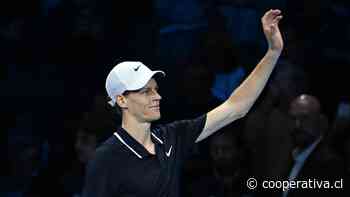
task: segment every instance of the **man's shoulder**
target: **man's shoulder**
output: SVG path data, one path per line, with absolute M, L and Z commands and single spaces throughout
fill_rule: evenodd
M 120 149 L 120 145 L 113 135 L 112 135 L 97 147 L 95 153 L 94 161 L 100 163 L 109 162 L 120 155 L 121 153 Z
M 166 138 L 175 134 L 173 133 L 178 133 L 179 131 L 196 130 L 198 129 L 201 130 L 203 129 L 206 121 L 206 114 L 204 114 L 194 118 L 174 120 L 168 122 L 157 124 L 152 128 L 152 132 L 161 136 L 165 138 Z
M 161 124 L 156 124 L 156 126 L 154 126 L 154 129 L 158 129 L 162 131 L 165 130 L 181 126 L 185 126 L 189 125 L 205 123 L 207 115 L 205 114 L 203 114 L 196 117 L 183 119 L 173 120 L 167 122 L 159 123 Z

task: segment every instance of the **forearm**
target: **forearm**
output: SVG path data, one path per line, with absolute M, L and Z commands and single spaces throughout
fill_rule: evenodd
M 282 18 L 280 10 L 268 10 L 262 18 L 263 30 L 269 46 L 268 50 L 264 57 L 260 61 L 252 72 L 230 96 L 225 102 L 207 113 L 207 118 L 204 129 L 196 141 L 197 142 L 204 139 L 228 124 L 246 115 L 264 88 L 275 66 L 283 48 L 283 40 L 278 25 L 279 20 Z
M 246 114 L 250 109 L 254 103 L 257 99 L 264 88 L 274 68 L 281 53 L 281 50 L 273 50 L 269 49 L 265 55 L 246 79 L 242 83 L 231 95 L 227 101 L 235 109 L 236 113 L 238 111 L 242 116 Z

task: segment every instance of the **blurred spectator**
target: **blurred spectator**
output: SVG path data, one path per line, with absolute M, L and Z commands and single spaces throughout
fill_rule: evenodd
M 32 117 L 32 113 L 23 113 L 19 115 L 18 114 L 15 127 L 8 129 L 7 142 L 7 154 L 9 158 L 10 168 L 8 174 L 9 176 L 7 180 L 0 180 L 3 186 L 0 192 L 3 192 L 3 195 L 11 197 L 14 196 L 24 197 L 27 196 L 31 196 L 31 191 L 32 185 L 34 181 L 39 175 L 42 171 L 46 169 L 47 165 L 45 158 L 48 156 L 43 154 L 45 153 L 43 143 L 44 145 L 43 139 L 34 131 L 36 128 L 33 123 L 34 118 Z
M 210 163 L 208 169 L 200 174 L 193 178 L 193 182 L 188 186 L 188 196 L 196 196 L 209 197 L 214 196 L 219 197 L 244 196 L 248 196 L 248 192 L 246 188 L 245 182 L 247 179 L 247 172 L 244 149 L 238 136 L 240 127 L 235 124 L 235 126 L 231 125 L 227 126 L 220 132 L 210 137 L 209 144 Z
M 296 181 L 299 180 L 304 181 L 309 179 L 326 180 L 332 184 L 336 181 L 340 181 L 343 176 L 344 178 L 345 169 L 342 161 L 329 147 L 325 138 L 328 130 L 328 120 L 321 110 L 321 105 L 317 98 L 313 96 L 304 94 L 299 96 L 291 102 L 289 113 L 294 122 L 292 131 L 293 147 L 292 155 L 294 160 L 294 162 L 288 174 L 288 179 Z M 319 196 L 328 196 L 332 195 L 341 196 L 345 196 L 342 189 L 332 189 L 326 190 L 318 188 L 311 189 L 291 188 L 283 192 L 283 196 L 311 196 L 316 194 Z
M 331 132 L 333 132 L 329 135 L 332 137 L 332 142 L 331 140 L 332 145 L 338 152 L 344 158 L 346 167 L 346 177 L 350 179 L 350 107 L 349 100 L 342 100 L 338 103 L 338 107 L 336 113 L 335 118 L 332 124 Z
M 73 132 L 73 143 L 72 147 L 75 154 L 72 159 L 67 161 L 68 165 L 66 165 L 62 175 L 59 178 L 58 188 L 61 187 L 64 196 L 69 197 L 75 197 L 80 196 L 83 187 L 85 175 L 85 168 L 87 164 L 94 156 L 96 147 L 110 136 L 113 132 L 117 123 L 115 118 L 115 114 L 112 115 L 105 96 L 101 94 L 97 93 L 94 98 L 92 105 L 82 115 L 78 123 L 71 123 L 73 128 L 77 128 Z
M 61 178 L 61 182 L 65 196 L 70 197 L 76 197 L 81 195 L 82 190 L 84 182 L 85 174 L 85 169 L 86 165 L 94 156 L 95 150 L 98 144 L 98 134 L 104 132 L 100 128 L 96 127 L 99 123 L 97 122 L 98 120 L 91 119 L 90 117 L 84 117 L 82 122 L 81 122 L 79 127 L 75 134 L 74 147 L 76 157 L 74 159 L 71 163 L 70 167 L 66 170 Z M 85 115 L 90 116 L 86 113 Z
M 266 178 L 274 179 L 281 178 L 287 172 L 289 163 L 291 162 L 290 152 L 292 148 L 292 143 L 290 133 L 292 126 L 288 112 L 290 102 L 298 95 L 304 92 L 308 91 L 308 78 L 304 70 L 301 67 L 281 61 L 272 74 L 272 75 L 263 94 L 245 120 L 245 126 L 243 134 L 245 142 L 249 148 L 249 164 L 252 175 L 258 179 L 266 180 Z

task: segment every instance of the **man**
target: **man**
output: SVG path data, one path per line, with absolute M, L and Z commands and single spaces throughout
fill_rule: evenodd
M 344 160 L 346 167 L 346 172 L 347 176 L 350 176 L 350 131 L 349 133 L 350 127 L 350 102 L 348 98 L 348 101 L 343 99 L 338 102 L 338 104 L 334 120 L 333 120 L 331 129 L 332 141 L 331 140 L 332 145 L 337 152 L 344 158 Z
M 331 141 L 331 145 L 344 160 L 345 170 L 344 178 L 345 188 L 347 192 L 350 188 L 347 186 L 350 179 L 350 124 L 350 100 L 344 97 L 345 98 L 340 98 L 342 99 L 338 101 L 338 105 L 336 111 L 335 117 L 332 123 L 331 132 L 332 139 Z
M 292 147 L 292 142 L 290 134 L 292 126 L 288 112 L 291 101 L 296 97 L 308 89 L 307 82 L 307 77 L 304 70 L 297 65 L 287 63 L 280 59 L 268 83 L 258 101 L 250 112 L 248 117 L 246 118 L 244 132 L 243 134 L 245 142 L 249 148 L 250 171 L 256 179 L 262 181 L 267 179 L 281 179 L 287 173 L 289 165 L 292 160 L 290 154 Z
M 179 183 L 182 164 L 196 142 L 201 141 L 228 124 L 246 115 L 263 89 L 281 53 L 283 46 L 283 41 L 278 25 L 282 17 L 280 10 L 269 10 L 262 18 L 263 29 L 269 46 L 266 54 L 248 77 L 225 102 L 209 112 L 193 120 L 176 121 L 172 123 L 151 128 L 151 123 L 161 118 L 159 105 L 161 97 L 158 93 L 158 86 L 154 77 L 157 73 L 165 75 L 162 71 L 152 71 L 140 62 L 123 62 L 114 67 L 107 77 L 106 84 L 107 93 L 111 99 L 110 104 L 118 107 L 122 114 L 122 121 L 121 125 L 112 136 L 101 146 L 97 150 L 95 157 L 89 164 L 87 171 L 85 187 L 83 197 L 136 196 L 180 196 Z
M 112 122 L 110 114 L 105 109 L 106 103 L 104 102 L 102 106 L 99 102 L 100 97 L 99 95 L 95 97 L 95 102 L 91 110 L 83 113 L 82 119 L 79 121 L 78 126 L 75 132 L 75 139 L 74 143 L 75 155 L 74 159 L 69 166 L 69 168 L 64 170 L 63 176 L 60 177 L 60 184 L 63 188 L 64 196 L 81 196 L 83 186 L 85 177 L 85 169 L 88 162 L 94 158 L 95 154 L 96 147 L 105 140 L 107 135 L 111 135 L 113 130 L 115 127 L 114 123 Z
M 290 106 L 289 113 L 294 122 L 294 128 L 291 134 L 294 144 L 294 149 L 292 153 L 294 163 L 289 173 L 288 177 L 289 181 L 307 181 L 311 180 L 316 182 L 307 187 L 292 188 L 283 192 L 283 197 L 298 196 L 313 196 L 317 194 L 317 196 L 343 196 L 344 188 L 344 183 L 341 184 L 341 179 L 345 173 L 344 166 L 342 160 L 333 153 L 326 143 L 325 136 L 326 132 L 328 129 L 328 121 L 325 115 L 321 111 L 321 107 L 320 103 L 316 97 L 310 95 L 302 94 L 293 100 Z M 326 181 L 329 181 L 331 189 L 327 189 Z M 340 181 L 334 186 L 335 181 Z M 343 184 L 343 189 L 335 187 L 341 187 Z M 321 182 L 322 180 L 325 185 L 324 186 Z
M 59 178 L 59 185 L 64 193 L 62 196 L 72 197 L 75 196 L 80 196 L 82 191 L 85 175 L 85 169 L 87 164 L 94 156 L 96 148 L 98 144 L 99 134 L 103 132 L 103 127 L 98 128 L 97 125 L 103 121 L 95 122 L 91 116 L 92 113 L 84 113 L 85 116 L 77 128 L 75 136 L 74 147 L 76 155 L 69 166 L 69 168 L 65 169 L 63 174 Z

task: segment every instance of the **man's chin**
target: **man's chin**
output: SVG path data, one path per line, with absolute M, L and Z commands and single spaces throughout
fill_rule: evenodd
M 150 122 L 159 120 L 161 117 L 161 115 L 159 114 L 157 115 L 155 115 L 148 118 L 149 123 Z
M 154 121 L 159 120 L 161 117 L 160 113 L 159 115 L 154 118 Z

